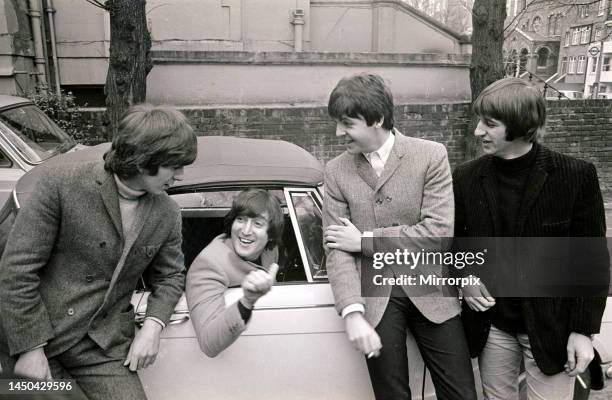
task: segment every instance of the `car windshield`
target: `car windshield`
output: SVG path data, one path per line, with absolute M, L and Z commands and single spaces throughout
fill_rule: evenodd
M 40 109 L 33 105 L 24 105 L 0 112 L 0 132 L 6 136 L 8 140 L 22 155 L 29 162 L 33 164 L 39 163 L 61 152 L 64 152 L 73 147 L 75 144 L 74 140 L 45 115 Z

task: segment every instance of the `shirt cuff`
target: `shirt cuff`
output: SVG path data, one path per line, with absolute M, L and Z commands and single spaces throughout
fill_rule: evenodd
M 353 312 L 359 312 L 363 314 L 365 313 L 365 308 L 363 304 L 358 303 L 354 303 L 347 306 L 343 308 L 341 313 L 341 317 L 344 318 L 349 314 Z
M 362 238 L 373 238 L 374 236 L 372 231 L 364 231 L 362 234 Z
M 163 330 L 166 326 L 166 324 L 164 322 L 157 318 L 152 316 L 148 316 L 144 319 L 147 320 L 151 320 L 161 325 L 161 326 Z
M 36 349 L 41 348 L 47 345 L 48 343 L 49 342 L 45 342 L 43 343 L 33 347 L 26 351 L 25 352 L 31 351 Z

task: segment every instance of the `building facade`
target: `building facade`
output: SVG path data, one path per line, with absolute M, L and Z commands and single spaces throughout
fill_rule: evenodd
M 433 101 L 437 99 L 449 101 L 469 99 L 469 37 L 459 33 L 402 0 L 147 0 L 147 15 L 152 41 L 151 53 L 154 65 L 147 82 L 147 97 L 148 101 L 178 104 L 240 104 L 325 102 L 329 92 L 340 77 L 357 72 L 372 71 L 381 74 L 398 88 L 398 99 Z M 53 5 L 55 48 L 57 55 L 57 75 L 62 88 L 92 100 L 103 99 L 103 88 L 108 67 L 110 28 L 108 12 L 81 0 L 54 0 Z M 14 7 L 18 0 L 1 0 L 6 8 Z M 48 9 L 49 0 L 29 0 L 44 5 Z M 49 46 L 44 46 L 48 56 L 51 52 Z
M 508 75 L 528 77 L 541 85 L 545 83 L 559 90 L 582 93 L 586 97 L 596 97 L 594 88 L 606 90 L 612 87 L 608 82 L 611 77 L 606 74 L 610 68 L 610 50 L 612 50 L 612 33 L 611 0 L 605 0 L 582 2 L 567 2 L 552 0 L 531 5 L 524 0 L 507 0 L 508 16 L 506 22 L 509 33 L 505 40 L 504 47 Z

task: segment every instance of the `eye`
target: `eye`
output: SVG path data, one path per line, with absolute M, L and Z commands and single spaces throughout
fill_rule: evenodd
M 254 225 L 259 228 L 263 228 L 266 224 L 265 221 L 259 220 L 255 220 Z
M 235 219 L 236 222 L 244 222 L 245 218 L 244 216 L 237 216 Z

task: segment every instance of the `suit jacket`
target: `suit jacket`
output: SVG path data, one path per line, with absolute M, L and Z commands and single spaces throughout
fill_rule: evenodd
M 19 212 L 0 263 L 0 350 L 16 355 L 47 341 L 45 349 L 48 358 L 63 352 L 88 335 L 109 354 L 125 356 L 134 336 L 134 313 L 129 299 L 145 269 L 151 278 L 152 292 L 148 300 L 147 314 L 167 323 L 184 287 L 184 268 L 181 247 L 181 220 L 179 208 L 166 194 L 156 195 L 146 194 L 141 199 L 142 215 L 134 223 L 132 238 L 124 238 L 117 189 L 113 175 L 104 170 L 102 163 L 54 166 L 42 175 L 29 200 Z M 126 242 L 132 242 L 131 248 L 123 249 Z
M 341 225 L 339 217 L 346 217 L 361 231 L 373 231 L 374 238 L 400 238 L 399 243 L 416 252 L 422 250 L 417 238 L 440 238 L 452 236 L 454 209 L 451 174 L 445 147 L 435 142 L 404 136 L 395 129 L 395 142 L 382 174 L 378 177 L 363 154 L 344 153 L 327 163 L 325 170 L 325 191 L 323 213 L 324 228 L 332 224 Z M 362 298 L 361 293 L 360 266 L 360 256 L 339 250 L 327 249 L 327 269 L 338 312 L 349 304 L 360 303 L 365 305 L 365 318 L 373 327 L 379 323 L 387 305 L 392 288 L 388 286 L 383 287 L 379 296 Z M 432 322 L 441 323 L 457 315 L 461 311 L 456 297 L 443 297 L 440 288 L 425 295 L 410 295 L 413 288 L 406 286 L 404 290 L 421 313 Z M 368 257 L 372 256 L 373 249 L 363 245 L 362 254 Z M 384 274 L 392 276 L 388 268 L 383 268 Z
M 225 301 L 225 293 L 229 287 L 240 286 L 244 278 L 252 271 L 256 270 L 258 266 L 239 257 L 227 243 L 226 235 L 222 234 L 218 236 L 207 246 L 203 249 L 190 266 L 187 276 L 186 295 L 192 321 L 201 350 L 209 357 L 214 357 L 233 343 L 247 327 L 241 316 L 236 303 L 227 307 Z
M 599 237 L 603 240 L 594 240 L 592 251 L 601 254 L 600 261 L 590 266 L 590 273 L 599 276 L 605 290 L 609 282 L 609 258 L 604 238 L 606 230 L 604 208 L 595 167 L 591 163 L 560 154 L 535 143 L 536 154 L 533 168 L 528 176 L 523 197 L 519 211 L 516 230 L 518 237 Z M 566 346 L 570 332 L 589 334 L 598 333 L 606 301 L 606 292 L 602 295 L 586 297 L 534 297 L 521 299 L 521 307 L 534 357 L 540 369 L 547 374 L 554 374 L 562 371 L 567 357 Z M 497 183 L 491 156 L 485 156 L 457 167 L 453 174 L 456 206 L 456 237 L 487 237 L 500 236 L 501 224 L 496 203 Z M 464 306 L 463 317 L 472 356 L 479 354 L 487 340 L 490 324 L 490 312 L 481 313 L 475 312 Z M 528 281 L 530 274 L 536 272 L 541 275 L 542 271 L 521 270 Z

